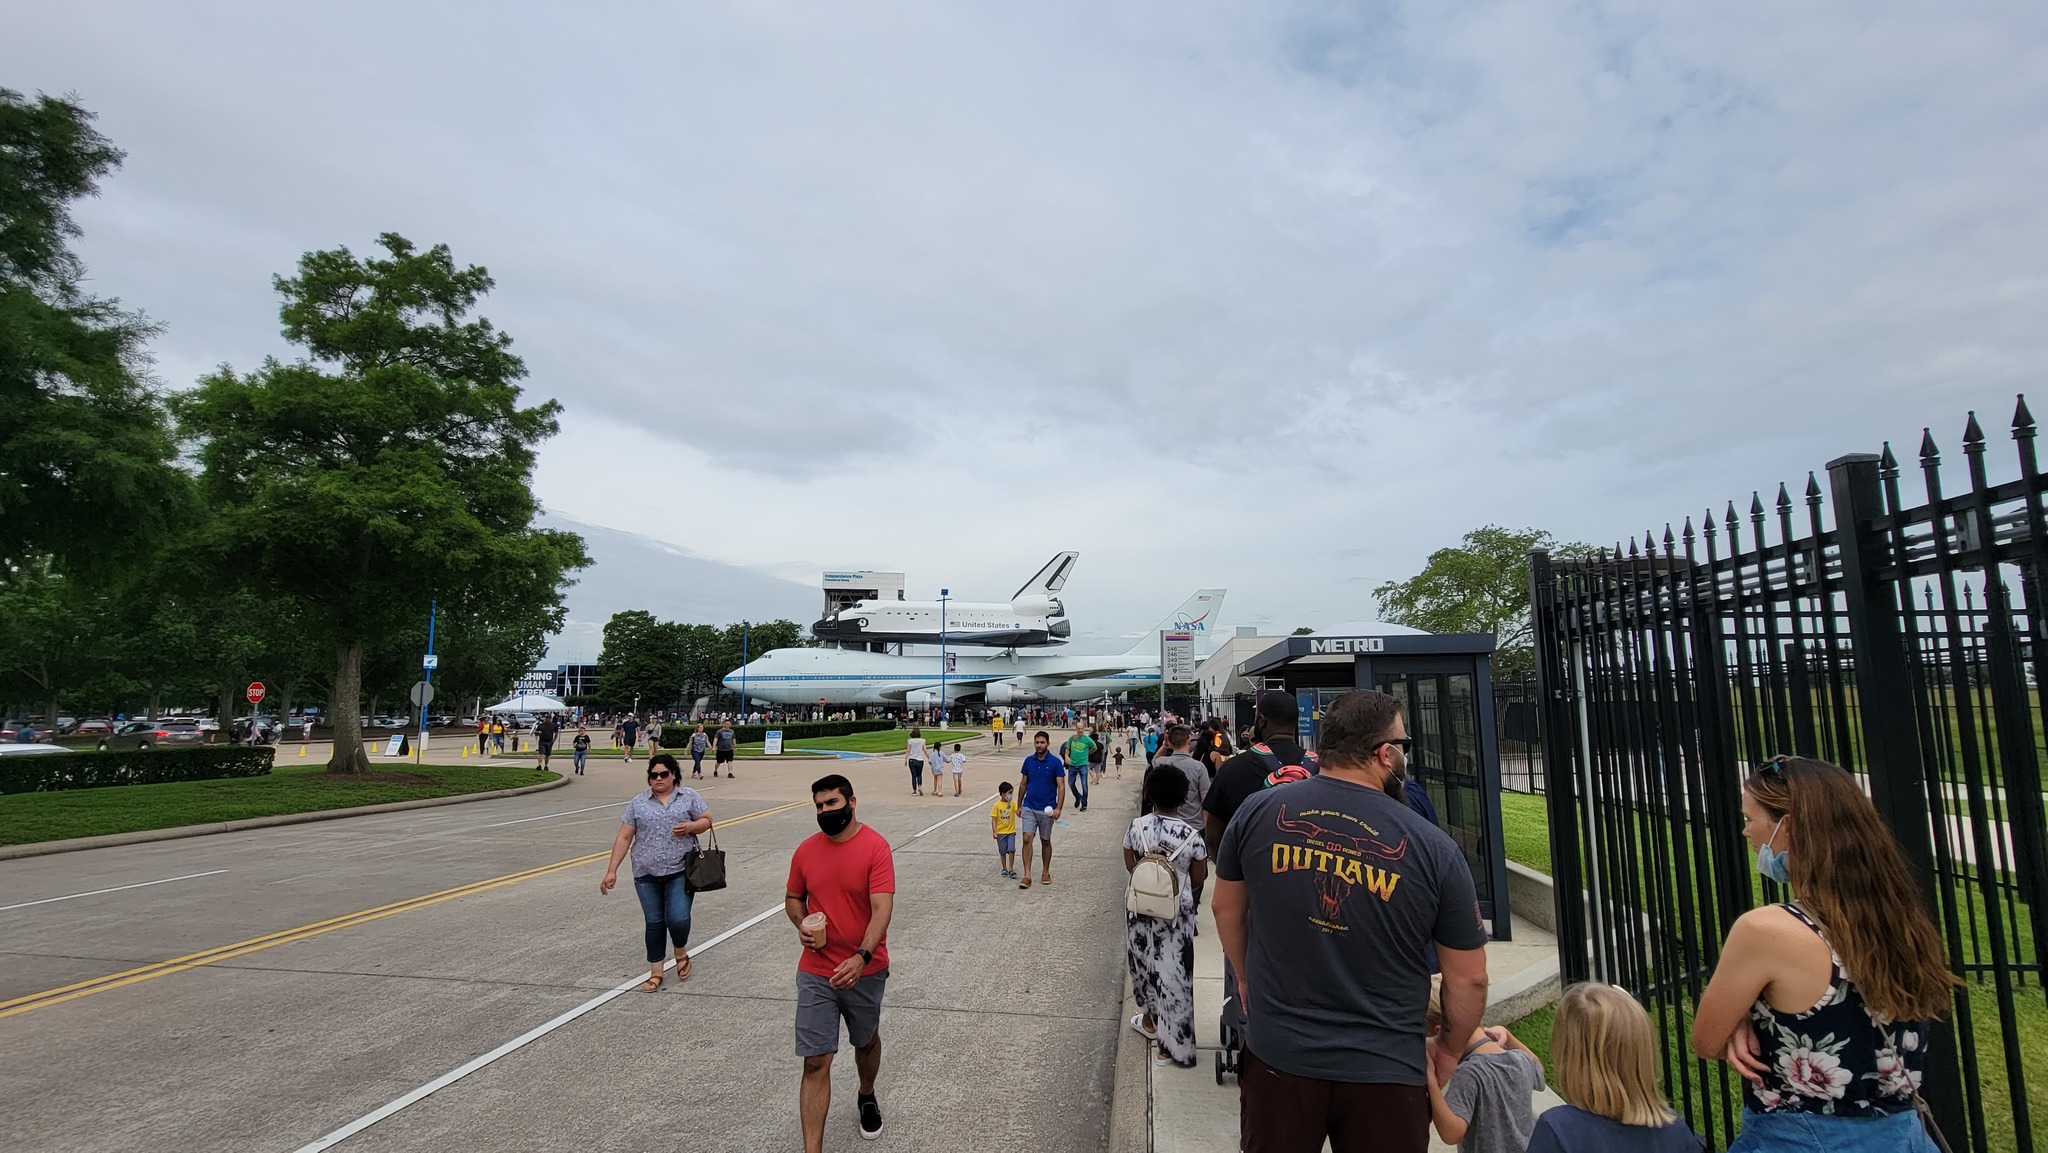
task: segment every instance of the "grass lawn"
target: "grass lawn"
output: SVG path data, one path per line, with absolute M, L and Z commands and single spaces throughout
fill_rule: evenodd
M 516 787 L 553 779 L 560 775 L 512 765 L 380 765 L 364 776 L 328 776 L 317 763 L 279 765 L 269 776 L 122 786 L 0 796 L 0 844 L 17 844 L 438 797 Z
M 899 752 L 907 748 L 909 729 L 871 731 L 841 736 L 785 741 L 785 751 L 796 752 L 812 750 L 877 754 Z M 979 734 L 978 730 L 928 730 L 921 731 L 927 742 L 938 741 L 950 744 Z M 762 756 L 762 742 L 737 745 L 739 756 Z
M 1501 796 L 1504 846 L 1509 859 L 1546 875 L 1551 872 L 1550 844 L 1546 800 L 1542 796 L 1504 791 Z

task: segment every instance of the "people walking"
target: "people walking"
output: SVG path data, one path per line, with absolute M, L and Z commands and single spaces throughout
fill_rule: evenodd
M 586 728 L 579 724 L 577 733 L 572 741 L 572 751 L 575 775 L 585 775 L 587 757 L 592 742 Z
M 640 724 L 637 715 L 628 714 L 621 723 L 621 735 L 624 761 L 630 763 L 637 749 Z
M 1564 1103 L 1537 1116 L 1527 1153 L 1701 1153 L 1705 1145 L 1671 1109 L 1657 1082 L 1662 1056 L 1655 1029 L 1643 1007 L 1622 990 L 1608 984 L 1580 983 L 1567 988 L 1557 1004 L 1551 1036 L 1552 1078 Z
M 996 714 L 991 719 L 992 744 L 994 748 L 1003 748 L 1003 738 L 1005 727 L 1005 720 L 1002 715 Z
M 955 743 L 951 752 L 945 759 L 951 780 L 954 797 L 963 796 L 964 773 L 967 759 L 960 743 Z
M 1151 768 L 1159 747 L 1161 738 L 1159 732 L 1153 727 L 1148 725 L 1145 729 L 1142 738 L 1142 742 L 1147 770 Z
M 1088 767 L 1094 744 L 1084 728 L 1076 728 L 1073 735 L 1063 744 L 1062 757 L 1068 769 L 1067 777 L 1068 787 L 1072 790 L 1076 811 L 1086 811 L 1088 806 L 1089 780 Z
M 1438 1075 L 1433 1062 L 1426 1065 L 1432 1123 L 1441 1142 L 1458 1146 L 1462 1153 L 1525 1153 L 1534 1125 L 1533 1095 L 1545 1087 L 1543 1062 L 1504 1025 L 1475 1029 L 1471 1036 L 1456 1041 L 1463 1047 L 1456 1068 L 1446 1081 Z M 1433 990 L 1426 1016 L 1426 1031 L 1433 1037 L 1442 1029 L 1441 1010 Z
M 1179 815 L 1188 799 L 1188 781 L 1177 767 L 1161 765 L 1146 773 L 1143 786 L 1148 812 L 1132 821 L 1123 839 L 1123 858 L 1137 890 L 1141 862 L 1164 867 L 1146 869 L 1145 881 L 1167 873 L 1172 877 L 1172 916 L 1160 916 L 1127 908 L 1127 961 L 1134 998 L 1141 1010 L 1129 1020 L 1131 1027 L 1159 1046 L 1156 1064 L 1190 1067 L 1196 1063 L 1193 981 L 1195 924 L 1197 913 L 1196 887 L 1207 875 L 1206 851 L 1199 828 Z
M 537 722 L 535 733 L 537 756 L 536 770 L 544 771 L 548 769 L 554 744 L 557 736 L 557 723 L 551 715 L 544 715 Z
M 919 727 L 912 727 L 906 745 L 906 763 L 911 780 L 913 795 L 922 795 L 923 773 L 928 753 Z M 935 793 L 937 775 L 935 771 Z
M 491 720 L 487 717 L 479 719 L 477 732 L 478 748 L 478 754 L 480 758 L 486 756 L 489 751 Z
M 1226 759 L 1221 765 L 1205 799 L 1204 837 L 1213 855 L 1219 848 L 1225 829 L 1245 801 L 1268 786 L 1280 771 L 1295 766 L 1312 775 L 1317 766 L 1313 756 L 1298 743 L 1298 706 L 1293 695 L 1280 691 L 1263 691 L 1257 698 L 1252 740 L 1244 751 Z M 1407 772 L 1404 757 L 1402 771 Z
M 861 1137 L 873 1139 L 882 1133 L 882 1116 L 874 1089 L 882 1050 L 879 1026 L 889 962 L 886 941 L 896 887 L 891 848 L 882 836 L 859 821 L 852 784 L 842 775 L 830 774 L 814 782 L 811 791 L 820 831 L 803 841 L 794 852 L 785 891 L 785 912 L 803 944 L 796 981 L 795 1048 L 803 1063 L 800 1093 L 800 1119 L 806 1153 L 822 1153 L 824 1129 L 830 1103 L 830 1069 L 839 1045 L 840 1021 L 845 1020 L 847 1040 L 854 1046 L 858 1077 L 857 1106 Z
M 1093 732 L 1087 765 L 1091 788 L 1101 783 L 1107 768 L 1107 752 L 1110 742 L 1110 734 L 1106 727 L 1097 726 Z
M 1457 1063 L 1462 1039 L 1478 1028 L 1486 994 L 1485 942 L 1471 873 L 1457 844 L 1384 791 L 1387 778 L 1403 767 L 1410 742 L 1395 698 L 1362 689 L 1341 695 L 1323 711 L 1321 775 L 1263 790 L 1243 802 L 1221 837 L 1212 905 L 1218 932 L 1245 1007 L 1245 1037 L 1240 1076 L 1240 1142 L 1245 1153 L 1317 1153 L 1327 1138 L 1334 1153 L 1425 1153 L 1430 1119 L 1426 1061 L 1447 1081 Z M 1435 1042 L 1425 1042 L 1424 1023 L 1431 979 L 1426 950 L 1433 943 L 1441 966 L 1444 1027 Z
M 733 765 L 736 755 L 736 735 L 729 720 L 722 722 L 714 741 L 714 763 L 713 776 L 716 777 L 719 766 L 724 766 L 729 779 L 734 777 Z
M 1051 885 L 1052 831 L 1065 805 L 1065 790 L 1061 781 L 1068 771 L 1058 755 L 1050 753 L 1049 734 L 1040 730 L 1033 737 L 1034 752 L 1023 760 L 1018 787 L 1022 805 L 1022 868 L 1018 888 L 1031 888 L 1032 855 L 1034 840 L 1040 842 L 1043 855 L 1041 883 Z
M 633 861 L 634 885 L 644 916 L 646 955 L 651 974 L 640 990 L 651 993 L 661 988 L 665 966 L 664 944 L 672 943 L 678 982 L 689 978 L 690 962 L 687 949 L 693 899 L 684 879 L 684 862 L 697 845 L 697 837 L 712 827 L 712 816 L 702 797 L 695 790 L 678 784 L 679 768 L 673 756 L 663 755 L 651 758 L 647 769 L 648 789 L 631 799 L 623 812 L 607 868 L 600 884 L 600 894 L 608 894 L 616 884 L 618 868 L 630 849 Z
M 702 762 L 706 753 L 710 747 L 710 738 L 706 733 L 702 722 L 695 725 L 689 744 L 689 751 L 693 762 L 692 779 L 702 779 Z
M 1745 1078 L 1742 1128 L 1729 1153 L 1819 1148 L 1930 1153 L 1936 1148 L 1916 1113 L 1915 1100 L 1932 1027 L 1949 1010 L 1955 978 L 1946 965 L 1946 951 L 1893 835 L 1852 774 L 1831 762 L 1782 756 L 1751 773 L 1744 785 L 1740 808 L 1758 872 L 1796 892 L 1798 900 L 1749 910 L 1734 923 L 1693 1020 L 1692 1049 L 1701 1058 L 1726 1060 Z
M 992 804 L 990 812 L 992 833 L 999 856 L 1001 877 L 1013 879 L 1018 876 L 1015 866 L 1016 834 L 1018 819 L 1018 806 L 1014 798 L 1014 787 L 1009 781 L 1000 783 L 998 799 Z
M 1163 735 L 1166 752 L 1155 759 L 1154 767 L 1146 773 L 1148 783 L 1152 773 L 1163 767 L 1169 767 L 1183 775 L 1188 785 L 1182 802 L 1173 815 L 1197 830 L 1202 830 L 1204 819 L 1203 806 L 1209 784 L 1206 770 L 1189 752 L 1192 732 L 1185 724 L 1175 724 L 1168 727 Z M 1198 906 L 1205 881 L 1198 877 L 1193 883 L 1194 896 Z M 1148 788 L 1142 805 L 1148 809 L 1153 796 Z
M 493 718 L 491 729 L 494 756 L 503 754 L 505 750 L 505 744 L 506 726 L 502 718 Z

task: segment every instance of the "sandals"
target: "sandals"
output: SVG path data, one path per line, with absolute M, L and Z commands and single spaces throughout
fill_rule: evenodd
M 688 979 L 691 973 L 691 958 L 686 954 L 676 959 L 675 970 L 676 978 L 679 983 Z
M 648 978 L 640 987 L 640 991 L 650 993 L 658 991 L 662 986 L 664 978 L 663 974 L 656 974 Z
M 1019 881 L 1018 888 L 1021 889 L 1029 889 L 1033 884 L 1032 880 L 1028 878 L 1025 878 Z
M 1130 1027 L 1137 1031 L 1149 1041 L 1157 1041 L 1158 1037 L 1156 1029 L 1147 1030 L 1144 1026 L 1144 1014 L 1141 1012 L 1132 1016 L 1129 1020 Z

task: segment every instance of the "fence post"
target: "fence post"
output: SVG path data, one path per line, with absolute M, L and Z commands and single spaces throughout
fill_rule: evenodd
M 1858 692 L 1864 759 L 1874 804 L 1896 838 L 1931 914 L 1938 914 L 1935 865 L 1925 778 L 1926 768 L 1917 727 L 1911 661 L 1900 624 L 1901 614 L 1912 610 L 1910 586 L 1901 572 L 1895 581 L 1882 573 L 1893 559 L 1889 542 L 1874 523 L 1887 514 L 1880 486 L 1878 454 L 1849 454 L 1828 463 L 1855 684 Z M 1953 1044 L 1930 1044 L 1923 1093 L 1946 1134 L 1967 1135 L 1959 1060 Z M 1954 1029 L 1941 1027 L 1933 1040 L 1954 1041 Z
M 1566 985 L 1591 979 L 1589 942 L 1584 900 L 1585 878 L 1579 839 L 1580 786 L 1577 777 L 1578 740 L 1568 690 L 1572 678 L 1562 643 L 1563 623 L 1558 621 L 1554 573 L 1549 552 L 1540 549 L 1530 552 L 1531 624 L 1535 651 L 1536 701 L 1551 846 L 1555 936 L 1558 944 L 1561 981 Z

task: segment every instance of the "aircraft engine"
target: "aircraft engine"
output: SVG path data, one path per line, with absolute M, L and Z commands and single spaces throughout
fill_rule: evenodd
M 1001 681 L 988 684 L 985 691 L 985 702 L 992 706 L 1001 706 L 1040 701 L 1044 699 L 1040 693 L 1028 687 L 1011 682 Z

